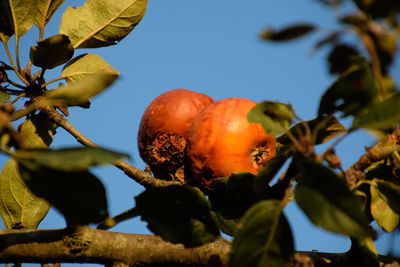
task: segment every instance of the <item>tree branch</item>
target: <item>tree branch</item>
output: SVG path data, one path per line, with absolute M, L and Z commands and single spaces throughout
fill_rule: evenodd
M 352 189 L 361 179 L 362 181 L 365 177 L 365 170 L 373 163 L 377 162 L 386 158 L 392 155 L 395 151 L 399 151 L 400 147 L 398 143 L 400 142 L 400 130 L 398 130 L 393 133 L 389 135 L 386 139 L 379 142 L 369 148 L 366 148 L 366 153 L 359 158 L 359 160 L 349 167 L 344 173 L 348 184 Z
M 139 169 L 122 160 L 120 160 L 113 164 L 115 166 L 123 171 L 126 175 L 134 180 L 146 188 L 159 187 L 166 186 L 172 184 L 170 182 L 158 179 L 152 176 L 146 172 Z M 50 119 L 54 121 L 57 125 L 63 128 L 73 136 L 77 141 L 85 146 L 99 146 L 96 144 L 81 133 L 63 116 L 59 113 L 53 108 L 47 108 L 42 111 L 46 112 Z
M 230 242 L 223 239 L 195 248 L 185 248 L 179 244 L 174 244 L 164 241 L 159 237 L 152 235 L 118 233 L 94 229 L 86 226 L 80 226 L 73 231 L 68 229 L 48 230 L 0 230 L 0 262 L 29 262 L 36 263 L 59 262 L 91 263 L 108 264 L 119 262 L 134 266 L 227 266 L 230 252 Z M 327 266 L 332 267 L 357 266 L 346 253 L 300 252 L 296 252 L 289 266 L 311 266 L 320 267 Z M 387 264 L 399 263 L 399 259 L 394 257 L 380 256 L 381 266 L 391 266 Z

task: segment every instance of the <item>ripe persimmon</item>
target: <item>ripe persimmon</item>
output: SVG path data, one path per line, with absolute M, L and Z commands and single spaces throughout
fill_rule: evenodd
M 142 117 L 139 128 L 138 137 L 138 146 L 141 157 L 150 167 L 155 177 L 166 179 L 174 179 L 176 171 L 184 164 L 186 141 L 189 129 L 196 115 L 206 107 L 212 104 L 215 101 L 210 97 L 204 94 L 185 89 L 175 89 L 166 92 L 160 95 L 153 100 L 146 109 Z
M 247 119 L 247 114 L 257 103 L 248 99 L 236 97 L 223 99 L 215 102 L 199 113 L 193 122 L 188 135 L 187 153 L 188 167 L 190 171 L 189 182 L 194 182 L 208 188 L 211 184 L 213 179 L 217 177 L 228 177 L 235 172 L 249 172 L 256 175 L 261 168 L 263 163 L 275 156 L 276 150 L 276 140 L 275 136 L 266 133 L 259 123 L 250 123 Z

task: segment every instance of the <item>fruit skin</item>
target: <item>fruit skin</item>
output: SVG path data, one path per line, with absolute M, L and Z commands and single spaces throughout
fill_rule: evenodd
M 144 161 L 148 164 L 156 177 L 165 179 L 168 176 L 173 176 L 177 169 L 181 167 L 185 160 L 185 154 L 186 140 L 190 126 L 196 115 L 206 107 L 212 104 L 215 101 L 210 97 L 204 94 L 185 89 L 175 89 L 166 92 L 160 95 L 153 100 L 146 109 L 141 120 L 138 133 L 138 144 L 140 155 Z
M 236 97 L 223 99 L 218 101 L 204 109 L 195 119 L 190 129 L 188 137 L 187 152 L 188 169 L 190 172 L 190 178 L 189 183 L 199 184 L 208 188 L 210 187 L 213 179 L 219 177 L 229 177 L 232 172 L 249 172 L 256 175 L 261 168 L 263 163 L 275 156 L 276 150 L 276 140 L 275 136 L 270 135 L 265 132 L 260 124 L 256 123 L 251 123 L 247 121 L 247 115 L 251 108 L 255 106 L 256 102 L 243 98 Z

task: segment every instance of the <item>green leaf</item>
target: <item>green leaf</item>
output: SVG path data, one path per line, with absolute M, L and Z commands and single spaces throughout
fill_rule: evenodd
M 291 106 L 283 103 L 268 101 L 263 101 L 251 109 L 248 114 L 247 118 L 249 122 L 256 123 L 260 123 L 265 131 L 266 132 L 272 135 L 276 135 L 280 134 L 288 129 L 291 124 L 293 120 L 294 114 Z
M 89 167 L 110 164 L 124 157 L 129 157 L 129 155 L 121 153 L 98 147 L 79 147 L 77 148 L 67 148 L 54 150 L 50 149 L 41 149 L 21 150 L 17 151 L 14 155 L 18 160 L 23 161 L 27 160 L 41 166 L 68 172 L 69 171 L 80 171 L 87 170 Z
M 98 73 L 88 78 L 72 84 L 60 87 L 56 89 L 47 91 L 42 98 L 49 103 L 57 104 L 61 104 L 69 106 L 74 106 L 81 105 L 87 103 L 89 99 L 95 96 L 100 93 L 108 87 L 115 81 L 118 76 L 114 74 L 106 73 Z
M 232 251 L 229 263 L 229 267 L 262 267 L 267 267 L 286 266 L 294 251 L 294 244 L 291 229 L 286 219 L 281 210 L 281 202 L 274 200 L 265 200 L 254 205 L 245 215 L 242 219 L 240 225 L 235 234 L 232 244 Z
M 233 236 L 238 226 L 239 220 L 237 219 L 227 219 L 222 216 L 220 212 L 213 212 L 212 210 L 211 214 L 218 227 L 219 227 L 222 232 L 230 236 Z
M 388 181 L 380 180 L 376 180 L 377 188 L 382 196 L 386 199 L 386 201 L 392 210 L 398 214 L 400 214 L 400 186 Z
M 392 210 L 388 204 L 388 200 L 386 196 L 379 191 L 377 182 L 370 185 L 371 201 L 371 214 L 380 227 L 387 232 L 393 231 L 397 226 L 399 222 L 399 215 Z M 376 179 L 372 181 L 374 182 L 380 181 Z M 385 180 L 380 182 L 385 183 Z
M 50 204 L 42 198 L 38 197 L 31 192 L 24 182 L 19 171 L 17 161 L 12 158 L 7 161 L 2 170 L 0 176 L 0 213 L 4 224 L 9 230 L 14 224 L 21 223 L 28 228 L 36 228 L 45 216 L 50 208 Z
M 0 39 L 1 39 L 3 43 L 8 43 L 7 42 L 12 35 L 14 35 L 14 27 L 12 14 L 11 10 L 10 3 L 9 1 L 0 1 Z
M 265 199 L 268 195 L 268 187 L 266 186 L 256 191 L 255 184 L 255 175 L 244 172 L 242 173 L 234 173 L 228 178 L 218 178 L 213 181 L 213 189 L 209 194 L 209 198 L 212 204 L 213 210 L 219 211 L 224 217 L 228 219 L 241 218 L 248 209 L 255 203 L 262 199 Z
M 86 79 L 90 77 L 99 73 L 108 73 L 112 75 L 118 76 L 120 73 L 113 68 L 99 56 L 94 54 L 85 54 L 74 58 L 64 66 L 62 73 L 62 77 L 66 79 L 68 83 L 75 83 Z
M 55 12 L 61 5 L 65 0 L 39 0 L 39 4 L 38 9 L 35 20 L 35 24 L 38 28 L 42 27 L 48 23 Z
M 144 16 L 146 10 L 147 0 L 123 0 L 117 1 L 95 0 L 87 0 L 82 7 L 74 8 L 70 7 L 64 12 L 60 27 L 60 33 L 68 35 L 74 48 L 94 48 L 114 45 L 128 35 Z
M 344 44 L 339 44 L 334 46 L 334 47 L 331 51 L 328 57 L 329 67 L 330 73 L 333 74 L 337 73 L 339 74 L 345 72 L 353 64 L 352 59 L 353 56 L 357 56 L 359 54 L 357 49 L 351 46 Z
M 396 92 L 390 97 L 380 102 L 378 102 L 368 107 L 368 109 L 364 112 L 357 115 L 354 119 L 352 127 L 353 129 L 362 128 L 373 129 L 378 130 L 387 129 L 396 126 L 400 121 L 400 92 Z
M 278 31 L 274 29 L 270 28 L 266 28 L 261 35 L 261 38 L 265 40 L 272 41 L 288 41 L 296 39 L 304 36 L 309 33 L 317 29 L 316 28 L 315 26 L 310 24 L 298 24 L 296 25 L 292 25 Z
M 82 171 L 66 172 L 37 166 L 32 167 L 31 165 L 19 164 L 20 171 L 23 179 L 30 189 L 34 194 L 45 199 L 63 214 L 66 220 L 68 225 L 75 224 L 79 224 L 100 223 L 108 216 L 106 194 L 104 186 L 97 177 L 87 171 Z
M 358 56 L 351 57 L 352 67 L 341 75 L 324 94 L 321 99 L 318 114 L 320 116 L 327 114 L 331 114 L 336 111 L 343 111 L 343 116 L 354 115 L 359 113 L 370 106 L 373 102 L 377 100 L 378 96 L 380 90 L 371 70 L 368 65 L 366 58 Z
M 3 104 L 7 102 L 10 98 L 10 94 L 6 92 L 2 91 L 0 91 L 0 103 Z
M 46 69 L 51 69 L 65 63 L 70 59 L 71 59 L 74 53 L 74 49 L 71 44 L 68 36 L 59 34 L 50 37 L 42 41 L 38 42 L 38 45 L 31 47 L 30 52 L 30 58 L 33 65 Z
M 219 235 L 219 230 L 211 215 L 209 203 L 203 194 L 198 189 L 186 186 L 172 185 L 165 187 L 148 189 L 135 198 L 137 212 L 141 215 L 142 219 L 148 223 L 148 228 L 157 235 L 170 242 L 175 243 L 181 243 L 186 247 L 196 247 L 214 241 Z
M 14 33 L 19 37 L 23 36 L 33 25 L 35 20 L 38 8 L 39 0 L 9 0 L 10 7 L 14 25 Z
M 324 143 L 328 141 L 342 133 L 346 132 L 346 128 L 333 116 L 331 115 L 329 116 L 324 116 L 318 117 L 312 120 L 301 122 L 297 124 L 290 128 L 290 132 L 296 139 L 300 138 L 299 133 L 305 133 L 305 124 L 309 128 L 314 140 L 315 145 Z M 277 142 L 286 145 L 293 145 L 287 133 L 286 133 L 277 138 Z
M 46 115 L 40 114 L 33 114 L 29 115 L 27 119 L 19 126 L 18 130 L 23 141 L 23 149 L 42 148 L 47 148 L 51 143 L 57 126 L 48 119 Z
M 375 238 L 375 233 L 369 225 L 363 206 L 362 200 L 352 193 L 347 186 L 344 180 L 339 177 L 330 169 L 320 164 L 311 162 L 305 162 L 300 165 L 301 172 L 301 176 L 295 189 L 295 199 L 300 208 L 303 210 L 310 220 L 310 221 L 328 231 L 357 238 L 370 237 Z

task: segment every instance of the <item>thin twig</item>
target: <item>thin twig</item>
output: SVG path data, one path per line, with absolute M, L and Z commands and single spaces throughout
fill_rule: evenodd
M 24 90 L 28 88 L 27 87 L 19 84 L 9 79 L 7 79 L 7 82 L 12 85 L 16 87 Z
M 113 165 L 122 170 L 126 175 L 146 188 L 161 187 L 166 186 L 173 184 L 167 181 L 158 179 L 143 171 L 133 166 L 122 160 L 119 160 L 113 164 Z M 63 116 L 59 113 L 53 108 L 46 108 L 48 109 L 43 109 L 47 114 L 51 120 L 52 120 L 59 126 L 63 128 L 73 136 L 77 141 L 85 146 L 91 146 L 98 147 L 98 145 L 96 144 L 81 133 Z
M 56 78 L 45 83 L 41 85 L 41 88 L 43 88 L 50 84 L 60 80 L 66 79 L 66 76 L 61 76 L 57 78 Z

